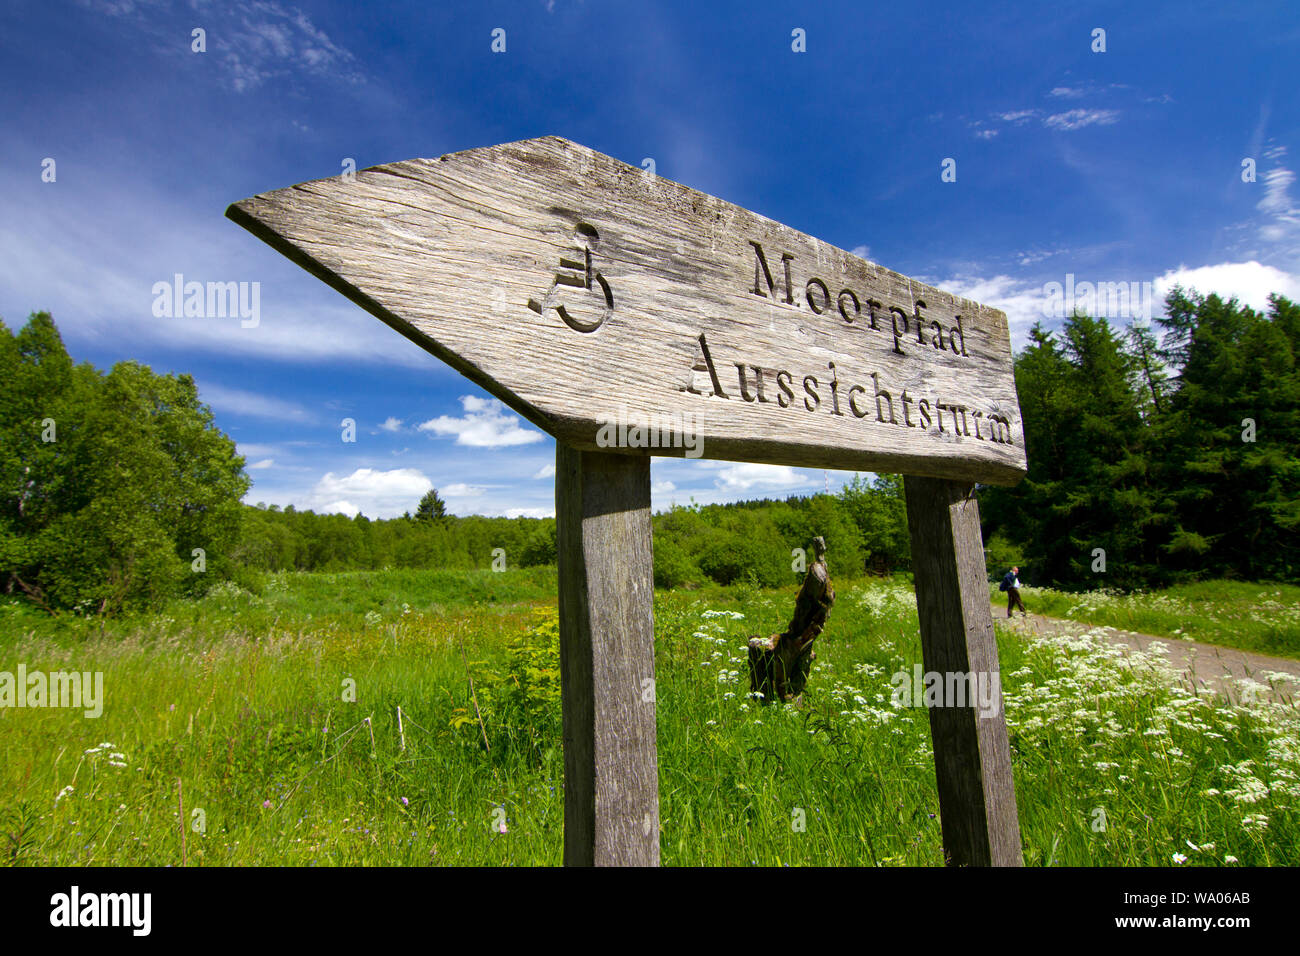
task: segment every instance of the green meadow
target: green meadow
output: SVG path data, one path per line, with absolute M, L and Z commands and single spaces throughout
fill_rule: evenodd
M 1027 588 L 1022 591 L 1027 607 L 1034 613 L 1175 639 L 1196 640 L 1271 656 L 1300 659 L 1300 586 L 1277 583 L 1263 584 L 1237 581 L 1215 580 L 1177 585 L 1161 591 L 1139 591 L 1126 594 L 1111 590 L 1096 590 L 1078 594 L 1043 588 Z M 1007 596 L 994 592 L 994 600 L 1005 606 Z
M 0 604 L 0 671 L 102 671 L 105 700 L 101 718 L 62 708 L 0 708 L 0 858 L 10 865 L 559 865 L 564 841 L 555 568 L 508 571 L 397 571 L 272 574 L 257 596 L 227 583 L 199 600 L 175 600 L 159 613 L 110 619 L 51 617 L 15 603 Z M 661 857 L 665 865 L 811 865 L 936 866 L 943 861 L 926 710 L 893 705 L 891 677 L 920 663 L 918 624 L 910 584 L 903 578 L 836 579 L 837 597 L 802 704 L 764 706 L 747 698 L 745 639 L 785 627 L 795 590 L 737 585 L 655 593 Z M 1037 639 L 998 622 L 998 639 L 1025 858 L 1029 865 L 1300 865 L 1300 722 L 1291 685 L 1272 674 L 1275 696 L 1243 707 L 1177 690 L 1157 658 L 1126 660 L 1083 623 L 1067 635 Z M 1212 615 L 1221 631 L 1247 627 L 1263 586 L 1225 590 Z M 1119 623 L 1074 595 L 1079 620 L 1151 630 L 1153 618 Z M 1295 621 L 1297 589 L 1271 588 L 1282 609 Z M 1031 610 L 1047 611 L 1046 594 L 1029 591 Z

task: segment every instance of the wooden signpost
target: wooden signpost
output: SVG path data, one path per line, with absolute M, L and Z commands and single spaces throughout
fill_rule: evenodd
M 565 859 L 566 864 L 657 864 L 659 843 L 654 685 L 649 455 L 669 455 L 904 474 L 926 669 L 943 673 L 998 672 L 974 483 L 1013 484 L 1027 469 L 1005 314 L 912 280 L 746 210 L 560 138 L 549 137 L 374 167 L 351 176 L 308 182 L 232 204 L 228 216 L 557 438 L 556 478 L 566 782 Z M 1020 865 L 1021 852 L 1006 730 L 1000 704 L 992 717 L 967 707 L 930 708 L 945 851 L 954 865 Z

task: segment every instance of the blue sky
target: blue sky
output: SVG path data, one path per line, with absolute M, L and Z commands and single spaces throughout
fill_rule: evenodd
M 222 216 L 232 200 L 338 173 L 350 157 L 358 168 L 550 134 L 570 139 L 721 197 L 907 274 L 1007 311 L 1016 347 L 1035 320 L 1060 324 L 1051 283 L 1138 282 L 1158 301 L 1175 280 L 1262 306 L 1269 291 L 1300 297 L 1300 82 L 1300 14 L 1293 3 L 905 4 L 534 0 L 355 4 L 176 0 L 7 0 L 0 16 L 0 67 L 5 92 L 0 140 L 0 315 L 13 328 L 38 308 L 51 310 L 74 357 L 106 368 L 126 358 L 194 376 L 220 427 L 237 440 L 255 482 L 247 500 L 384 517 L 402 513 L 435 485 L 456 514 L 553 514 L 553 440 Z M 848 474 L 717 461 L 654 460 L 654 506 L 809 493 L 842 485 Z M 180 272 L 187 280 L 259 283 L 259 319 L 156 317 L 153 287 Z M 356 420 L 356 442 L 342 442 L 342 419 Z M 192 51 L 194 28 L 205 30 L 206 52 Z M 943 160 L 955 159 L 956 181 L 942 181 Z M 505 53 L 491 51 L 496 28 L 505 30 Z

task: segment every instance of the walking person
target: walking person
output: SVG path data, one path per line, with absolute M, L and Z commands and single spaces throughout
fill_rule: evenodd
M 1024 617 L 1028 615 L 1020 594 L 1021 583 L 1018 577 L 1019 567 L 1012 567 L 1002 580 L 1000 589 L 1008 594 L 1008 606 L 1007 617 L 1012 618 L 1014 608 L 1019 607 Z

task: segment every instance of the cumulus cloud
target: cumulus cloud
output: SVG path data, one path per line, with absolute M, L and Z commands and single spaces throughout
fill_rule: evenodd
M 412 468 L 394 469 L 385 471 L 361 467 L 348 475 L 325 474 L 316 484 L 309 495 L 309 507 L 318 512 L 347 514 L 354 517 L 359 512 L 371 517 L 392 517 L 414 509 L 420 499 L 434 485 L 421 471 Z
M 378 426 L 382 430 L 394 433 L 400 431 L 403 421 L 391 416 Z
M 247 503 L 263 502 L 323 513 L 362 514 L 372 519 L 394 518 L 415 510 L 421 498 L 435 486 L 451 514 L 465 515 L 542 517 L 554 514 L 553 496 L 548 488 L 537 493 L 505 476 L 500 483 L 482 485 L 465 482 L 435 483 L 424 469 L 412 466 L 403 468 L 363 467 L 344 473 L 314 471 L 290 466 L 277 465 L 273 470 L 255 471 L 256 485 L 244 498 Z M 473 462 L 457 462 L 454 455 L 440 454 L 432 465 L 453 477 L 463 475 L 465 468 L 475 467 Z
M 555 517 L 555 512 L 553 508 L 510 508 L 503 511 L 503 516 L 509 518 L 525 517 L 532 518 L 538 518 Z
M 1277 293 L 1293 300 L 1300 299 L 1300 277 L 1257 261 L 1248 261 L 1189 268 L 1184 265 L 1166 272 L 1155 280 L 1154 286 L 1157 299 L 1161 302 L 1170 289 L 1176 284 L 1204 295 L 1217 294 L 1223 299 L 1234 297 L 1242 304 L 1261 311 L 1268 308 L 1267 298 L 1270 293 Z
M 473 396 L 461 396 L 460 400 L 466 413 L 464 417 L 441 416 L 420 424 L 417 429 L 439 436 L 455 436 L 456 444 L 477 447 L 495 448 L 529 444 L 543 440 L 543 433 L 523 428 L 523 421 L 497 399 L 485 399 Z
M 985 277 L 963 274 L 933 282 L 936 287 L 958 296 L 1001 310 L 1007 315 L 1014 345 L 1021 343 L 1028 330 L 1035 322 L 1044 320 L 1046 316 L 1047 296 L 1041 284 L 1030 283 L 1004 275 Z
M 1294 300 L 1300 299 L 1300 276 L 1257 261 L 1244 261 L 1190 268 L 1185 265 L 1167 271 L 1158 278 L 1142 280 L 1134 276 L 1125 282 L 1150 282 L 1150 298 L 1154 314 L 1162 314 L 1164 297 L 1176 283 L 1204 295 L 1216 293 L 1224 300 L 1235 296 L 1240 303 L 1262 311 L 1267 309 L 1267 296 L 1275 292 Z M 1000 274 L 988 278 L 967 273 L 946 278 L 925 280 L 945 291 L 1003 311 L 1007 315 L 1014 349 L 1025 345 L 1028 330 L 1039 320 L 1051 328 L 1059 317 L 1045 285 Z M 1077 275 L 1074 282 L 1122 281 L 1104 279 L 1100 276 Z M 1117 321 L 1124 322 L 1126 317 L 1119 316 Z M 1063 282 L 1063 276 L 1053 281 Z
M 776 491 L 806 486 L 811 483 L 809 479 L 799 474 L 790 466 L 771 465 L 752 463 L 727 464 L 720 472 L 715 480 L 715 486 L 721 490 L 731 492 L 747 492 L 753 489 L 769 491 Z

